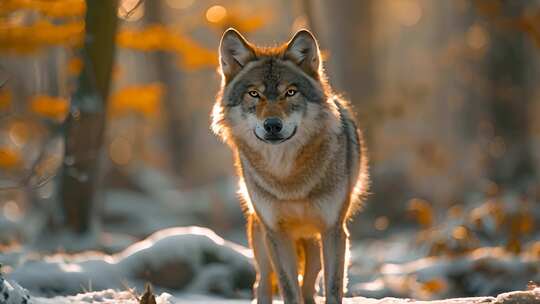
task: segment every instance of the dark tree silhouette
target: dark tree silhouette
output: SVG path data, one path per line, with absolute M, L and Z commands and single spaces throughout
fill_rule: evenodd
M 523 185 L 523 181 L 529 181 L 534 178 L 535 172 L 531 154 L 529 111 L 531 107 L 531 88 L 537 85 L 532 83 L 528 60 L 531 56 L 531 50 L 525 45 L 531 42 L 526 35 L 513 28 L 506 27 L 503 23 L 497 23 L 497 20 L 492 20 L 491 25 L 488 29 L 491 40 L 491 45 L 486 56 L 485 64 L 487 83 L 487 109 L 492 121 L 495 136 L 490 155 L 488 169 L 489 177 L 498 184 L 505 186 Z M 522 1 L 501 1 L 501 12 L 508 18 L 521 18 L 528 4 Z
M 154 57 L 158 81 L 165 86 L 165 91 L 163 97 L 163 101 L 166 129 L 166 136 L 170 151 L 172 168 L 176 174 L 181 176 L 183 171 L 188 151 L 186 144 L 191 133 L 189 126 L 186 126 L 185 117 L 185 111 L 182 110 L 182 75 L 181 71 L 176 64 L 177 59 L 175 54 L 168 52 L 159 51 L 152 54 Z M 167 23 L 164 19 L 163 5 L 162 1 L 145 1 L 146 21 L 149 25 L 157 24 L 164 25 Z
M 60 196 L 64 217 L 64 222 L 68 229 L 76 233 L 86 233 L 91 228 L 92 218 L 95 211 L 94 204 L 100 179 L 100 169 L 103 147 L 106 116 L 106 106 L 110 88 L 112 67 L 114 59 L 117 22 L 117 0 L 86 0 L 86 32 L 83 47 L 81 51 L 84 65 L 78 81 L 78 86 L 72 97 L 72 103 L 71 110 L 66 121 L 66 148 L 60 188 Z

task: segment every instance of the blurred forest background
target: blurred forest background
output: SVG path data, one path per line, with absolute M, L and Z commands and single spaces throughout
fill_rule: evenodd
M 458 0 L 454 1 L 400 0 L 329 1 L 317 0 L 274 1 L 264 0 L 120 0 L 1 0 L 0 5 L 0 253 L 8 273 L 17 267 L 10 253 L 26 247 L 40 253 L 91 250 L 114 253 L 163 228 L 193 225 L 209 227 L 226 239 L 245 245 L 244 221 L 237 199 L 231 152 L 209 131 L 209 113 L 220 83 L 217 67 L 217 49 L 222 31 L 233 26 L 256 44 L 276 44 L 287 40 L 300 28 L 309 28 L 319 39 L 331 85 L 351 101 L 367 140 L 373 186 L 364 211 L 351 224 L 353 251 L 350 289 L 363 295 L 433 297 L 488 294 L 526 287 L 528 281 L 540 280 L 540 182 L 540 5 L 540 0 Z M 424 258 L 461 259 L 463 272 L 429 263 L 426 271 L 398 266 Z M 394 281 L 397 272 L 407 279 Z

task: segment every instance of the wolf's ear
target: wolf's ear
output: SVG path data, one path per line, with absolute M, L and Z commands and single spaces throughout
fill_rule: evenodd
M 250 45 L 246 40 L 239 32 L 232 28 L 229 28 L 223 35 L 221 39 L 219 50 L 220 66 L 222 73 L 226 79 L 230 79 L 238 73 L 242 68 L 246 64 L 255 57 L 254 51 Z
M 307 30 L 304 29 L 297 32 L 292 39 L 288 42 L 284 57 L 293 61 L 294 62 L 310 75 L 318 75 L 321 62 L 318 44 L 314 36 Z

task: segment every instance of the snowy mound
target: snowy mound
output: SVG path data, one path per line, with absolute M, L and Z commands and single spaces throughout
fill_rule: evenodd
M 138 304 L 139 301 L 135 295 L 127 291 L 118 292 L 111 289 L 101 291 L 84 293 L 83 293 L 72 296 L 48 298 L 36 298 L 36 304 L 85 304 L 89 303 L 110 304 L 116 304 L 120 303 L 125 304 Z M 170 304 L 174 303 L 172 297 L 168 294 L 164 293 L 155 299 L 157 304 Z
M 26 290 L 14 282 L 10 282 L 4 279 L 0 273 L 0 304 L 27 304 L 34 303 L 30 300 L 30 296 L 27 290 Z
M 404 263 L 385 263 L 380 266 L 378 277 L 374 281 L 355 284 L 351 287 L 352 293 L 372 297 L 380 297 L 390 295 L 394 297 L 411 297 L 421 299 L 443 299 L 453 297 L 457 294 L 480 296 L 497 294 L 503 292 L 524 289 L 530 281 L 537 282 L 540 278 L 538 267 L 540 260 L 538 256 L 525 252 L 518 255 L 511 254 L 500 248 L 480 248 L 462 256 L 452 257 L 427 257 Z
M 125 290 L 126 285 L 143 289 L 144 282 L 151 282 L 157 289 L 199 293 L 209 293 L 229 297 L 248 297 L 255 277 L 255 272 L 251 262 L 251 254 L 248 249 L 224 240 L 209 229 L 197 227 L 187 228 L 173 228 L 162 230 L 114 255 L 91 252 L 74 255 L 60 254 L 38 260 L 28 261 L 11 272 L 8 277 L 38 295 L 72 295 L 84 291 L 114 289 Z

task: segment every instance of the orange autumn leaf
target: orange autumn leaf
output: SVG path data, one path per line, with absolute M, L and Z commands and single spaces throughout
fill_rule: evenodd
M 4 21 L 0 18 L 0 51 L 14 52 L 23 54 L 34 52 L 43 47 L 58 45 L 64 45 L 71 46 L 81 44 L 84 32 L 84 22 L 80 21 L 58 24 L 54 24 L 45 19 L 40 19 L 29 25 L 19 25 Z
M 6 89 L 0 89 L 0 111 L 5 111 L 9 109 L 11 104 L 12 96 L 12 92 Z
M 7 148 L 0 148 L 0 168 L 7 170 L 12 169 L 19 167 L 22 162 L 21 158 L 20 158 L 19 154 L 12 150 Z
M 531 234 L 534 230 L 534 217 L 529 213 L 524 211 L 517 215 L 516 217 L 511 223 L 512 228 L 515 233 L 522 235 Z
M 83 62 L 80 58 L 76 57 L 74 57 L 69 60 L 67 64 L 67 73 L 70 75 L 74 76 L 79 75 L 82 70 L 83 66 Z
M 83 16 L 86 8 L 84 0 L 2 0 L 0 3 L 0 15 L 10 13 L 17 10 L 31 10 L 36 11 L 46 16 L 55 18 L 68 17 L 76 17 Z
M 31 111 L 34 113 L 44 117 L 49 118 L 60 121 L 65 118 L 69 110 L 69 101 L 63 98 L 47 96 L 45 95 L 37 95 L 32 98 L 29 106 Z
M 162 97 L 164 88 L 161 84 L 156 83 L 152 84 L 126 87 L 117 92 L 112 96 L 110 113 L 114 116 L 124 115 L 130 113 L 136 113 L 141 114 L 146 117 L 154 117 L 158 114 L 160 106 L 160 101 Z
M 432 207 L 429 202 L 424 200 L 415 198 L 409 201 L 408 206 L 408 210 L 420 225 L 427 227 L 431 226 L 433 222 L 433 211 Z
M 117 36 L 117 42 L 121 47 L 134 49 L 142 51 L 167 51 L 175 53 L 179 56 L 179 61 L 181 65 L 188 69 L 194 69 L 209 66 L 214 66 L 218 63 L 216 52 L 200 45 L 195 41 L 182 33 L 173 31 L 161 25 L 152 25 L 142 29 L 125 29 L 120 31 Z
M 436 278 L 422 283 L 422 289 L 426 292 L 430 294 L 439 293 L 447 289 L 447 285 L 445 281 L 440 278 Z

